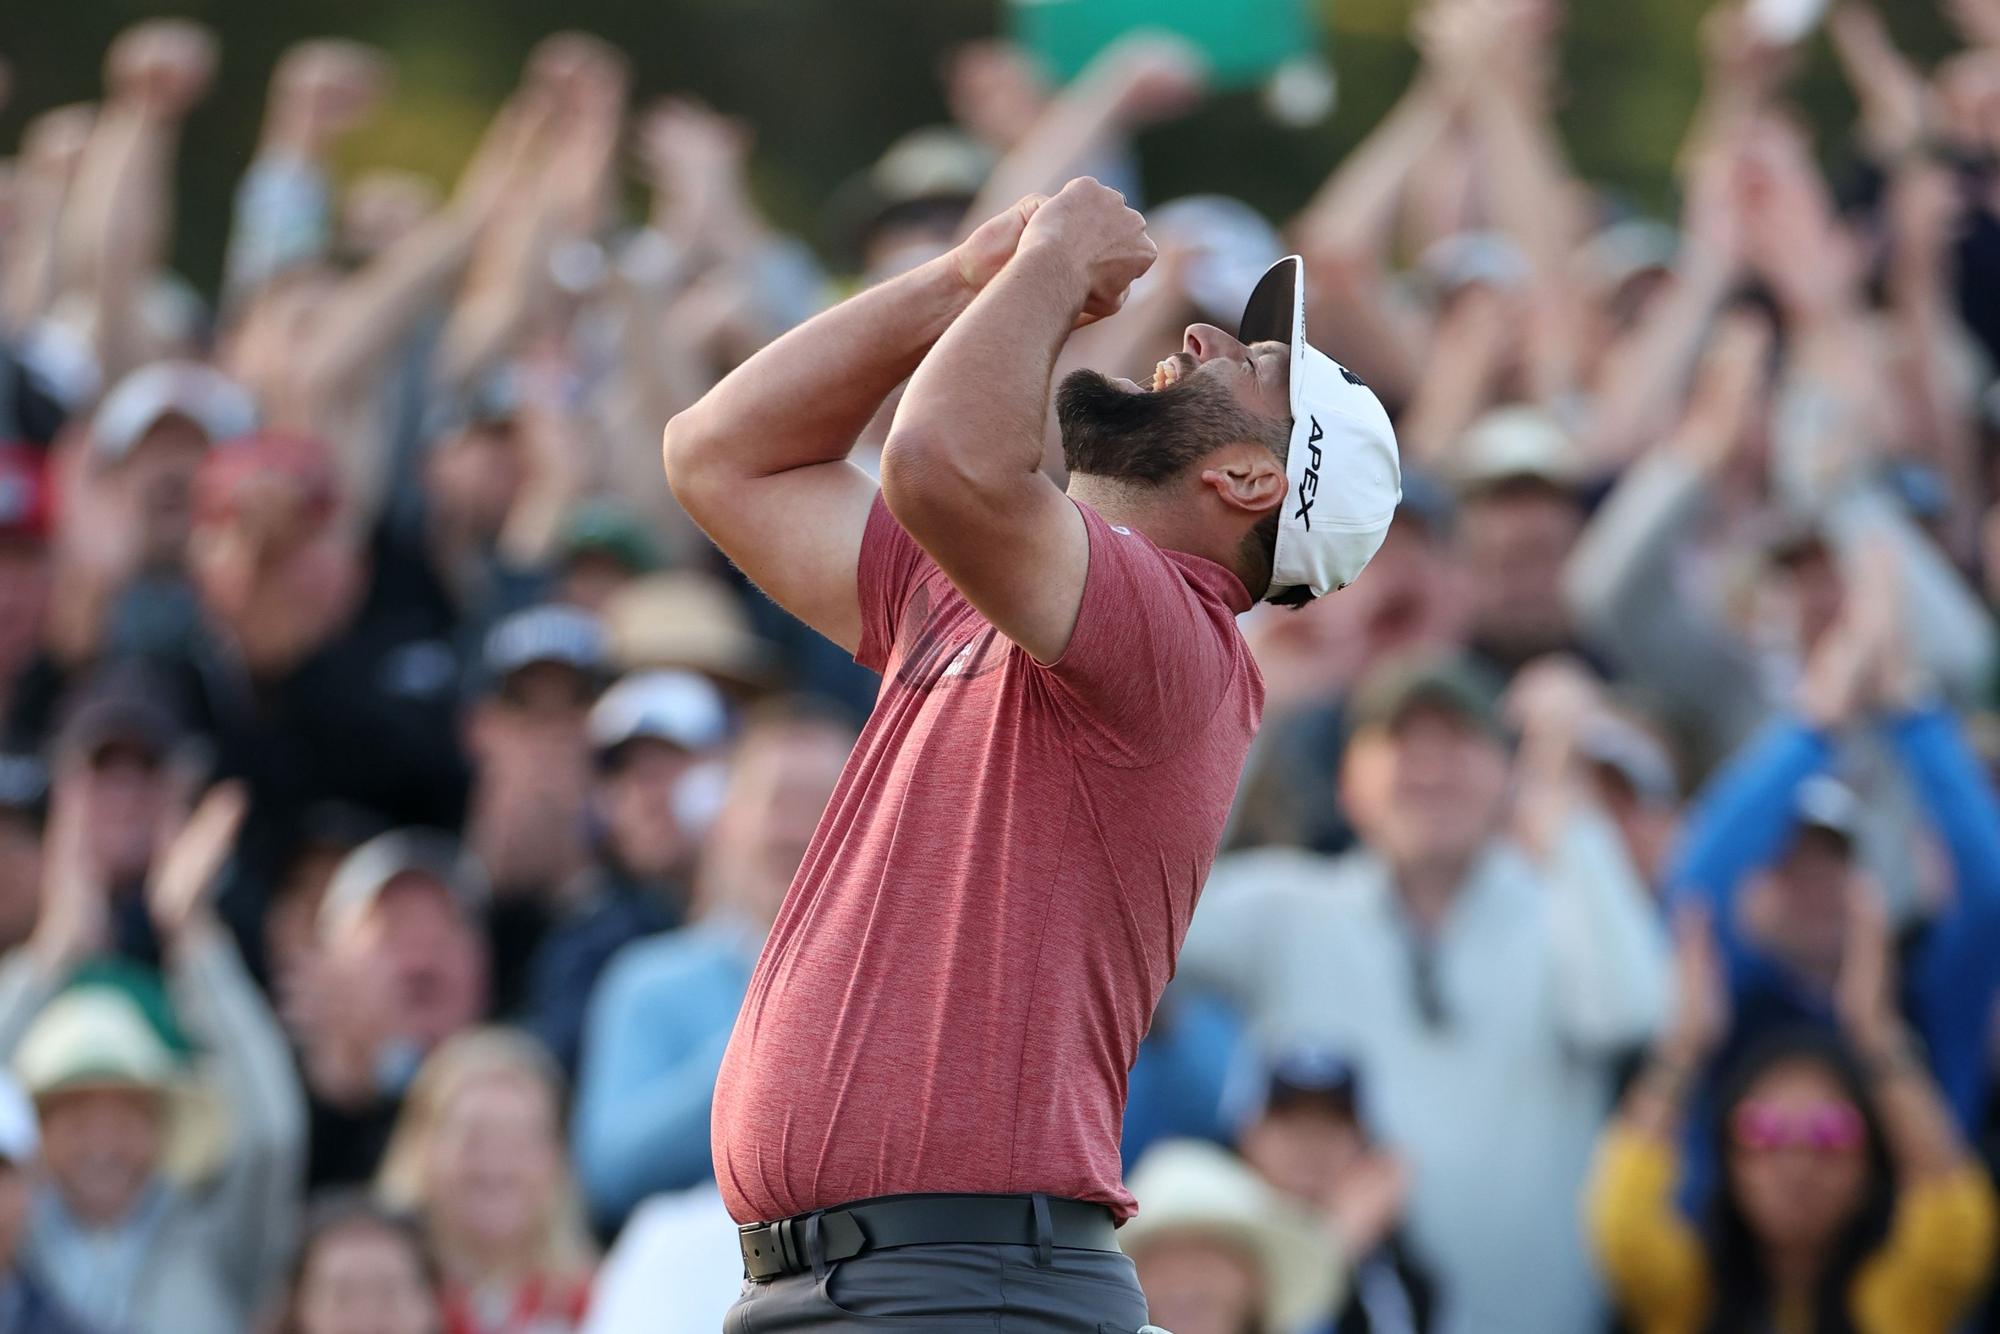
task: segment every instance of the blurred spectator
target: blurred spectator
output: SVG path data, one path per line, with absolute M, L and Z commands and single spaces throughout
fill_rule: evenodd
M 1136 1267 L 1151 1322 L 1181 1334 L 1290 1334 L 1316 1326 L 1332 1310 L 1342 1290 L 1336 1248 L 1308 1215 L 1269 1189 L 1228 1151 L 1199 1141 L 1171 1140 L 1156 1145 L 1134 1171 L 1130 1183 L 1140 1213 L 1120 1229 L 1119 1243 Z
M 1699 1225 L 1681 1214 L 1673 1201 L 1685 1100 L 1728 1025 L 1727 990 L 1706 915 L 1691 911 L 1679 922 L 1677 1015 L 1605 1138 L 1589 1194 L 1591 1225 L 1601 1262 L 1623 1310 L 1641 1331 L 1824 1327 L 1942 1333 L 1956 1328 L 1990 1276 L 2000 1219 L 1992 1184 L 1967 1149 L 1894 1008 L 1891 952 L 1882 908 L 1869 890 L 1852 891 L 1839 996 L 1844 1043 L 1824 1033 L 1774 1032 L 1730 1069 L 1715 1125 L 1721 1181 L 1713 1207 Z
M 629 583 L 611 596 L 602 614 L 613 657 L 621 670 L 667 669 L 692 671 L 705 675 L 731 696 L 739 698 L 770 689 L 779 674 L 776 647 L 756 632 L 742 606 L 726 584 L 710 576 L 682 571 L 652 575 Z
M 0 443 L 0 700 L 10 700 L 16 682 L 40 650 L 46 626 L 51 568 L 48 550 L 53 506 L 44 452 L 24 444 Z
M 600 615 L 615 594 L 630 582 L 653 572 L 663 563 L 654 538 L 638 516 L 617 502 L 602 500 L 579 506 L 568 519 L 558 546 L 557 600 Z
M 530 961 L 589 859 L 587 809 L 592 759 L 586 719 L 607 678 L 609 666 L 603 630 L 593 615 L 573 606 L 547 605 L 514 614 L 496 625 L 485 641 L 479 688 L 466 718 L 466 737 L 475 772 L 466 838 L 488 876 L 494 894 L 489 925 L 493 941 L 495 998 L 502 1013 L 512 1010 L 525 996 Z
M 302 1039 L 311 1001 L 312 977 L 320 955 L 319 915 L 329 885 L 349 853 L 383 831 L 380 821 L 360 810 L 328 802 L 306 812 L 304 828 L 271 893 L 264 919 L 261 944 L 268 989 L 278 1006 L 280 1018 L 295 1041 Z
M 374 1175 L 409 1083 L 430 1051 L 476 1022 L 487 1012 L 489 963 L 483 923 L 488 894 L 482 872 L 451 839 L 433 831 L 399 830 L 373 838 L 350 853 L 328 883 L 318 915 L 318 948 L 296 1006 L 303 1068 L 313 1103 L 312 1183 L 357 1183 Z
M 1224 1143 L 1230 1135 L 1225 1099 L 1232 1068 L 1237 1062 L 1245 1025 L 1232 1008 L 1214 996 L 1189 988 L 1168 988 L 1157 1008 L 1128 1078 L 1126 1110 L 1120 1147 L 1121 1160 L 1128 1171 L 1153 1143 L 1167 1138 L 1201 1138 Z
M 1276 608 L 1254 610 L 1245 627 L 1266 683 L 1265 718 L 1233 817 L 1231 847 L 1291 842 L 1322 852 L 1348 851 L 1354 837 L 1336 797 L 1344 730 L 1341 706 L 1347 693 L 1370 665 L 1385 659 L 1455 647 L 1463 639 L 1465 581 L 1452 554 L 1454 499 L 1442 483 L 1406 468 L 1401 506 L 1363 581 L 1295 613 Z
M 41 1280 L 23 1267 L 23 1249 L 40 1155 L 36 1113 L 27 1095 L 11 1074 L 0 1072 L 0 1328 L 11 1334 L 90 1334 L 89 1329 L 58 1305 Z
M 241 789 L 218 788 L 180 826 L 148 891 L 148 905 L 162 940 L 174 1010 L 203 1057 L 200 1073 L 166 1041 L 132 993 L 106 981 L 61 988 L 72 967 L 87 957 L 108 905 L 89 876 L 77 805 L 60 804 L 54 817 L 46 905 L 33 942 L 0 964 L 0 1040 L 38 1106 L 47 1179 L 31 1207 L 24 1254 L 61 1303 L 105 1330 L 234 1332 L 243 1329 L 281 1271 L 294 1239 L 306 1124 L 302 1101 L 282 1036 L 208 904 L 217 873 L 244 814 Z
M 519 1024 L 547 1047 L 567 1072 L 575 1070 L 583 1035 L 586 1004 L 605 965 L 626 943 L 678 927 L 686 917 L 696 859 L 722 781 L 720 753 L 729 733 L 729 716 L 718 690 L 704 678 L 687 672 L 657 671 L 632 674 L 607 691 L 590 712 L 587 729 L 598 772 L 591 797 L 594 859 L 563 892 L 560 913 L 535 952 Z
M 1576 651 L 1569 610 L 1563 598 L 1562 573 L 1584 524 L 1585 510 L 1578 488 L 1581 466 L 1567 432 L 1552 416 L 1535 408 L 1517 406 L 1498 409 L 1474 422 L 1454 447 L 1453 476 L 1460 490 L 1452 531 L 1455 551 L 1464 582 L 1463 603 L 1468 617 L 1467 643 L 1484 665 L 1506 678 L 1534 659 L 1550 653 Z
M 387 1204 L 419 1215 L 443 1267 L 445 1334 L 502 1334 L 523 1328 L 565 1334 L 579 1327 L 586 1309 L 596 1254 L 569 1171 L 562 1125 L 562 1080 L 544 1051 L 531 1040 L 501 1028 L 461 1033 L 431 1054 L 414 1084 L 377 1179 L 376 1192 Z
M 353 498 L 341 492 L 327 444 L 303 437 L 267 434 L 235 442 L 209 455 L 197 514 L 194 566 L 203 614 L 200 633 L 167 654 L 200 701 L 198 712 L 214 739 L 218 768 L 249 782 L 253 808 L 224 906 L 246 940 L 257 940 L 266 896 L 296 845 L 307 813 L 324 801 L 343 801 L 376 812 L 385 822 L 457 827 L 464 813 L 465 771 L 457 737 L 460 673 L 454 645 L 457 612 L 437 583 L 419 539 L 358 531 Z
M 358 1196 L 338 1195 L 319 1201 L 308 1211 L 282 1313 L 271 1334 L 439 1334 L 444 1329 L 438 1268 L 419 1226 Z
M 87 841 L 88 874 L 107 891 L 110 915 L 108 945 L 130 957 L 149 962 L 157 959 L 157 944 L 145 892 L 162 825 L 173 798 L 174 775 L 169 771 L 184 738 L 168 703 L 165 682 L 135 663 L 109 666 L 84 683 L 68 703 L 51 747 L 54 758 L 52 802 L 74 807 Z
M 47 766 L 33 754 L 0 754 L 0 950 L 10 950 L 27 940 L 38 914 L 42 867 L 42 849 L 49 796 Z
M 1846 739 L 1864 725 L 1878 731 L 1918 795 L 1925 819 L 1944 846 L 1950 870 L 1948 892 L 1912 950 L 1906 967 L 1908 1008 L 1950 1106 L 1967 1132 L 1978 1123 L 1991 1095 L 1991 1018 L 2000 979 L 1992 945 L 2000 907 L 2000 795 L 1982 771 L 1963 730 L 1908 653 L 1893 592 L 1898 570 L 1893 549 L 1876 549 L 1839 621 L 1821 638 L 1800 691 L 1798 713 L 1774 720 L 1716 776 L 1693 810 L 1670 876 L 1675 899 L 1704 904 L 1725 957 L 1735 1023 L 1732 1051 L 1769 1026 L 1830 1021 L 1848 939 L 1846 915 L 1854 886 L 1871 880 L 1855 860 L 1866 812 L 1861 798 L 1835 777 Z
M 575 1117 L 573 1148 L 584 1191 L 598 1220 L 614 1225 L 647 1195 L 692 1186 L 711 1176 L 710 1108 L 715 1080 L 760 949 L 800 865 L 855 738 L 846 723 L 810 708 L 775 707 L 750 719 L 732 757 L 728 786 L 705 847 L 695 885 L 698 919 L 680 931 L 635 944 L 613 959 L 590 1002 Z
M 1250 1086 L 1239 1097 L 1237 1147 L 1245 1162 L 1273 1189 L 1309 1210 L 1334 1243 L 1347 1275 L 1345 1304 L 1313 1334 L 1418 1334 L 1430 1328 L 1434 1298 L 1430 1278 L 1411 1257 L 1399 1227 L 1408 1186 L 1404 1166 L 1391 1154 L 1371 1144 L 1360 1120 L 1357 1070 L 1336 1053 L 1323 1048 L 1292 1046 L 1247 1060 L 1237 1078 Z
M 684 1192 L 655 1196 L 639 1206 L 624 1225 L 595 1282 L 583 1334 L 709 1334 L 721 1327 L 742 1290 L 741 1255 L 736 1226 L 712 1181 Z
M 1644 887 L 1576 770 L 1574 733 L 1599 706 L 1577 672 L 1541 670 L 1515 698 L 1521 725 L 1512 819 L 1504 807 L 1510 769 L 1497 698 L 1483 676 L 1459 661 L 1389 662 L 1356 692 L 1342 793 L 1363 849 L 1339 861 L 1276 848 L 1222 858 L 1198 909 L 1179 963 L 1182 976 L 1236 998 L 1265 1040 L 1324 1040 L 1365 1067 L 1364 1119 L 1412 1169 L 1409 1226 L 1418 1257 L 1437 1274 L 1445 1330 L 1581 1331 L 1591 1327 L 1594 1306 L 1573 1202 L 1621 1052 L 1648 1037 L 1664 1006 L 1666 951 Z M 1523 1271 L 1544 1276 L 1529 1290 L 1517 1281 Z

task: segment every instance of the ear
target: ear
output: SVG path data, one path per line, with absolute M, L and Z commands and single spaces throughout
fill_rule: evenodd
M 1240 442 L 1225 447 L 1212 454 L 1199 475 L 1200 484 L 1214 491 L 1224 505 L 1248 515 L 1260 516 L 1278 507 L 1288 491 L 1288 480 L 1280 462 L 1262 445 L 1250 442 Z

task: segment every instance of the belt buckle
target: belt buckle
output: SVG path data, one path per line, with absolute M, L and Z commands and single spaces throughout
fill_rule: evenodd
M 776 1223 L 753 1223 L 739 1225 L 739 1243 L 748 1277 L 754 1282 L 768 1282 L 787 1273 L 787 1260 L 783 1222 Z

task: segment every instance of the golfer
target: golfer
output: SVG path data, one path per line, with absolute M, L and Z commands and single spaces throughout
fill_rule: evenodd
M 1156 255 L 1143 221 L 1114 190 L 1084 178 L 987 221 L 952 252 L 838 305 L 759 352 L 667 427 L 669 481 L 686 510 L 767 594 L 884 676 L 879 698 L 763 949 L 726 1054 L 713 1106 L 715 1174 L 740 1231 L 747 1282 L 726 1326 L 734 1334 L 829 1330 L 1136 1331 L 1146 1304 L 1113 1231 L 1136 1207 L 1121 1182 L 1119 1144 L 1128 1072 L 1175 961 L 1261 713 L 1262 682 L 1235 622 L 1259 598 L 1295 605 L 1350 582 L 1379 545 L 1400 495 L 1397 455 L 1386 413 L 1357 379 L 1305 344 L 1300 263 L 1284 260 L 1257 287 L 1237 336 L 1198 324 L 1146 385 L 1077 370 L 1055 390 L 1069 493 L 1040 470 L 1054 363 L 1073 327 L 1113 313 Z M 846 459 L 859 433 L 905 379 L 876 482 Z

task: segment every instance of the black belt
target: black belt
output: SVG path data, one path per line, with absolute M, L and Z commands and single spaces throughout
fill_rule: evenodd
M 976 1195 L 908 1195 L 869 1200 L 772 1222 L 739 1225 L 739 1239 L 747 1276 L 756 1283 L 813 1270 L 815 1239 L 821 1265 L 845 1260 L 869 1251 L 930 1244 L 1015 1245 L 1106 1251 L 1119 1251 L 1112 1214 L 1106 1206 L 1046 1196 Z

